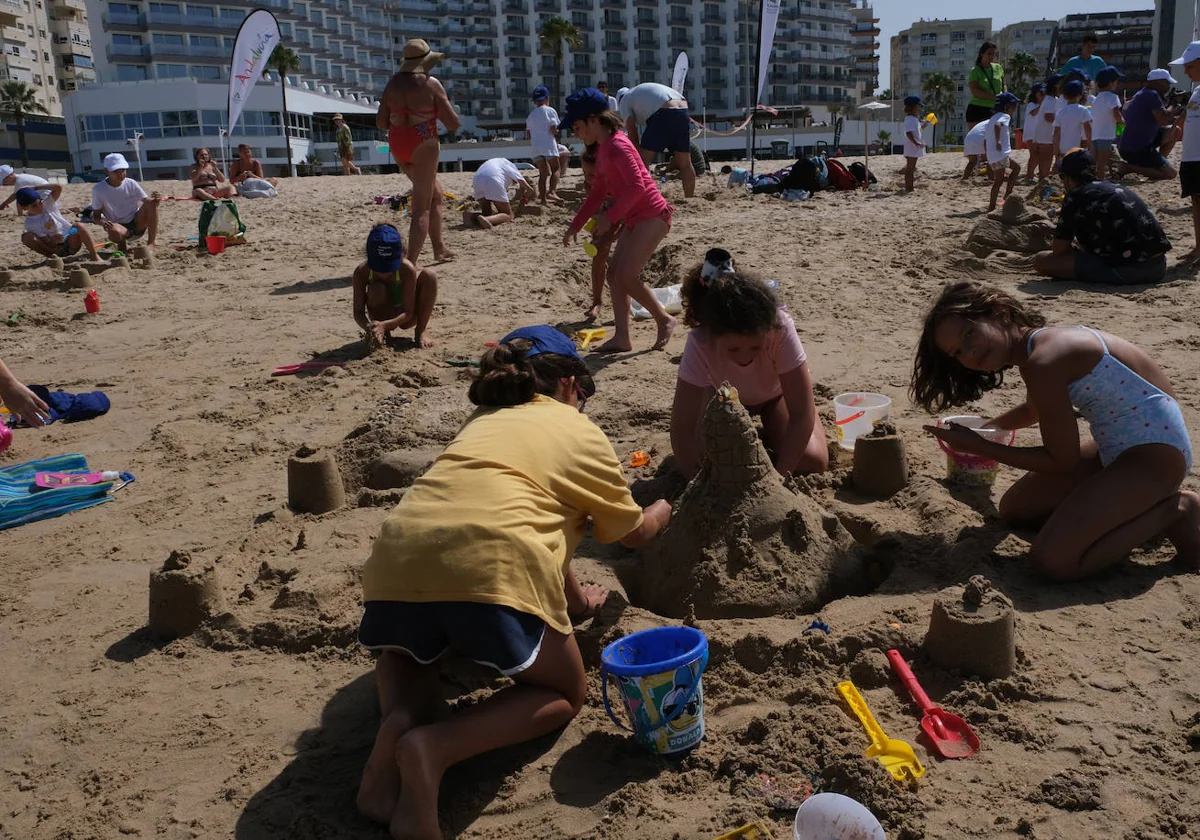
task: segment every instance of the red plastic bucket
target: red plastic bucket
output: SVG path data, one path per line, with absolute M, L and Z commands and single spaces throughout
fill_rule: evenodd
M 206 236 L 206 245 L 207 249 L 210 254 L 219 254 L 225 252 L 227 241 L 225 236 Z

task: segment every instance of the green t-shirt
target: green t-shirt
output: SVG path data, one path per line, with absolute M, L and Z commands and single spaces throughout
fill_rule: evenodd
M 978 83 L 983 89 L 993 94 L 992 99 L 981 99 L 972 95 L 969 105 L 992 107 L 995 103 L 995 97 L 1004 91 L 1003 78 L 1003 66 L 998 63 L 991 63 L 990 68 L 985 69 L 977 64 L 971 70 L 968 77 L 968 84 L 973 81 Z
M 339 150 L 351 147 L 353 144 L 351 132 L 348 126 L 344 124 L 337 129 L 335 137 Z

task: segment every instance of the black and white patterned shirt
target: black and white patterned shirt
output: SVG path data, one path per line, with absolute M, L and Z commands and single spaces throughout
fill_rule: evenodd
M 1128 187 L 1106 181 L 1096 181 L 1069 192 L 1064 199 L 1054 239 L 1077 242 L 1079 248 L 1098 257 L 1113 266 L 1141 263 L 1164 254 L 1171 249 L 1171 244 L 1153 213 L 1141 198 Z

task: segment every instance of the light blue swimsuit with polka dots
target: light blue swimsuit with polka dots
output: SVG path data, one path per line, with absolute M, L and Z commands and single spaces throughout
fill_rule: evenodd
M 1180 407 L 1172 397 L 1139 375 L 1111 354 L 1104 339 L 1096 330 L 1082 326 L 1076 328 L 1089 330 L 1100 342 L 1104 354 L 1092 371 L 1068 384 L 1068 393 L 1073 405 L 1088 422 L 1103 465 L 1108 466 L 1123 452 L 1136 446 L 1154 443 L 1166 444 L 1181 450 L 1189 472 L 1192 465 L 1192 446 Z M 1043 330 L 1038 328 L 1028 337 L 1027 350 L 1032 353 L 1033 338 Z

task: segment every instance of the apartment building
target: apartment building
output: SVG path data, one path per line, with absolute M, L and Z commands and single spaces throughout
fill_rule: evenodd
M 1033 56 L 1036 60 L 1039 68 L 1045 68 L 1049 59 L 1054 32 L 1058 24 L 1056 20 L 1042 19 L 1044 20 L 1024 21 L 1011 24 L 995 32 L 992 39 L 997 45 L 999 55 L 1002 61 L 1015 54 L 1022 52 Z
M 965 112 L 970 98 L 967 77 L 982 44 L 991 38 L 992 18 L 976 18 L 972 19 L 919 21 L 891 38 L 890 85 L 899 97 L 921 92 L 925 80 L 934 73 L 942 73 L 950 77 L 956 84 L 956 103 L 952 113 L 944 122 L 941 131 L 961 137 L 966 133 Z
M 79 81 L 93 77 L 91 39 L 86 10 L 82 0 L 0 0 L 0 35 L 3 53 L 0 57 L 0 81 L 20 81 L 32 86 L 38 100 L 52 116 L 62 115 L 62 96 L 75 88 Z
M 1193 33 L 1199 30 L 1195 5 L 1184 0 L 1156 0 L 1153 13 L 1152 58 L 1152 67 L 1166 67 L 1169 62 L 1182 54 L 1183 50 L 1193 38 Z
M 880 34 L 879 19 L 869 0 L 857 0 L 851 11 L 854 21 L 852 37 L 854 64 L 854 76 L 857 83 L 856 99 L 861 102 L 871 99 L 879 85 L 879 38 Z
M 1083 38 L 1088 32 L 1095 32 L 1101 41 L 1095 52 L 1124 73 L 1123 85 L 1126 91 L 1131 92 L 1143 84 L 1150 69 L 1165 65 L 1179 53 L 1171 55 L 1161 63 L 1153 63 L 1155 14 L 1154 10 L 1067 15 L 1058 25 L 1052 50 L 1055 54 L 1054 64 L 1059 68 L 1068 60 L 1079 53 Z M 1184 45 L 1190 40 L 1190 30 Z

